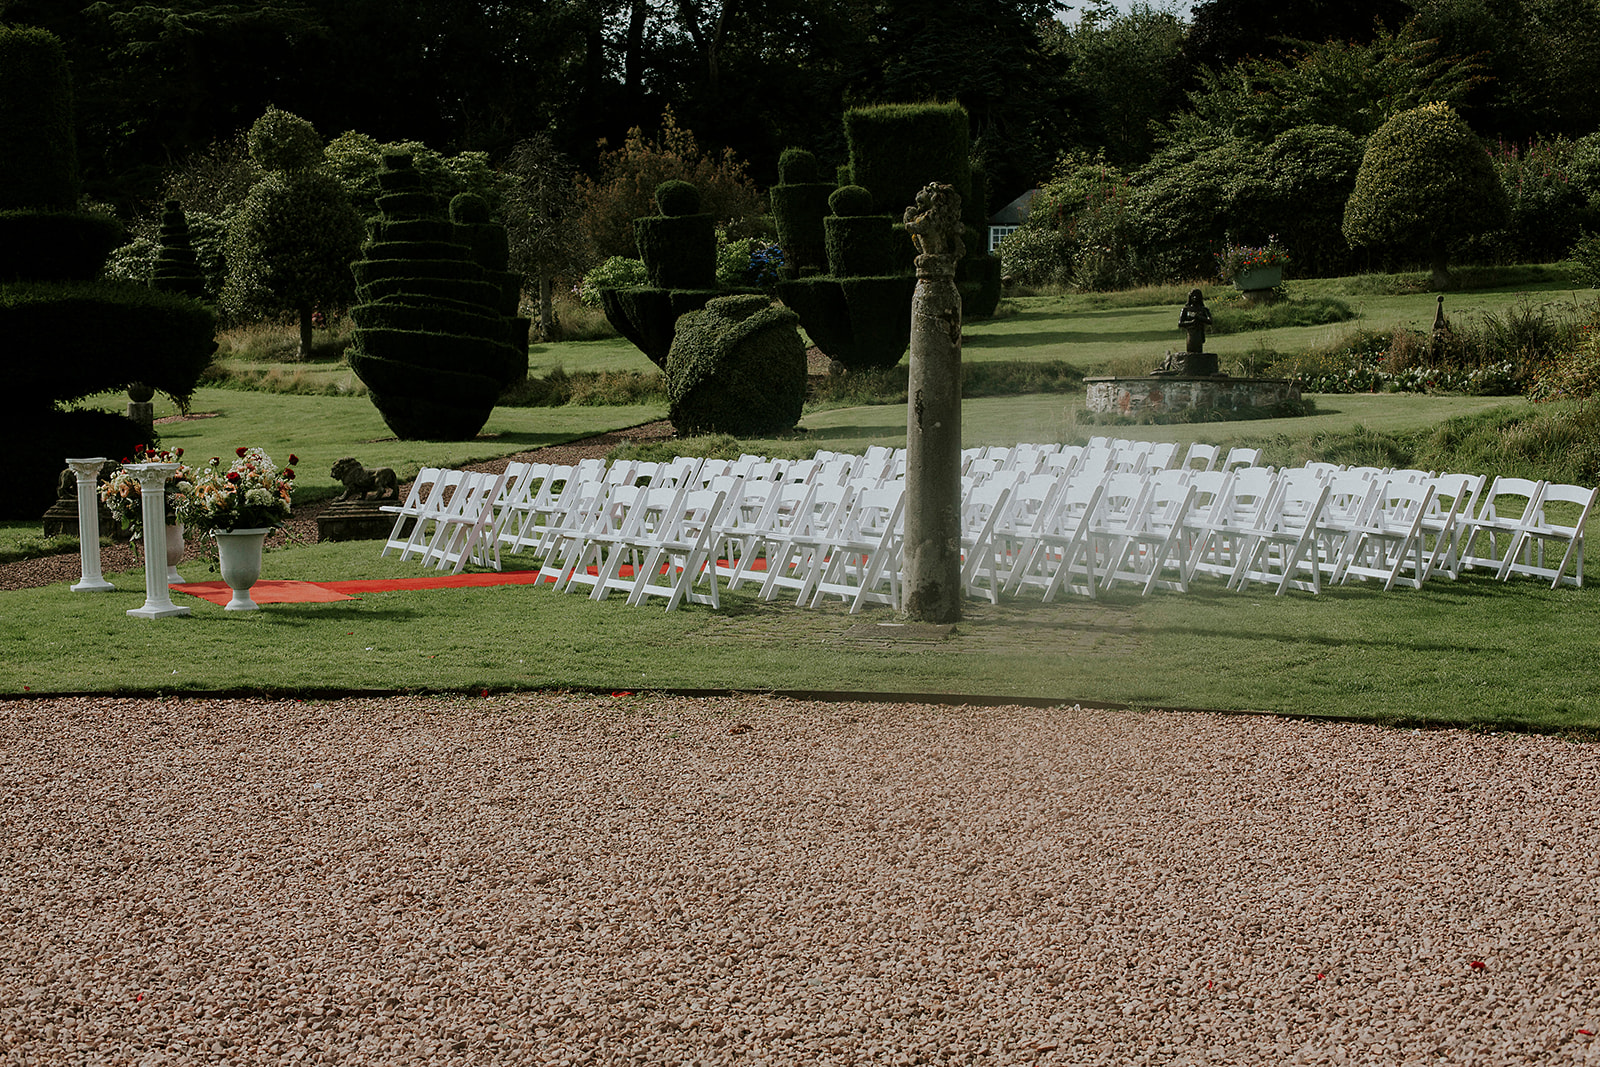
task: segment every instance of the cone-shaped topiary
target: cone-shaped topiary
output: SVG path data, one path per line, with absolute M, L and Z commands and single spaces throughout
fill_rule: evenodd
M 190 238 L 187 220 L 181 205 L 177 200 L 167 200 L 162 214 L 158 239 L 158 252 L 151 279 L 152 288 L 200 299 L 204 292 L 204 278 L 197 264 L 197 260 Z
M 484 231 L 486 214 L 468 200 L 459 204 L 460 223 L 439 217 L 439 204 L 426 191 L 409 155 L 393 154 L 385 156 L 377 203 L 382 213 L 362 259 L 353 264 L 360 302 L 350 310 L 357 327 L 349 360 L 389 427 L 402 439 L 456 440 L 474 437 L 488 420 L 502 387 L 527 374 L 527 334 L 524 326 L 519 343 L 504 311 L 506 300 L 504 281 L 473 258 L 475 249 L 492 263 L 502 242 Z
M 1396 114 L 1370 137 L 1344 214 L 1343 233 L 1353 247 L 1376 247 L 1403 258 L 1421 259 L 1431 266 L 1435 288 L 1449 287 L 1448 260 L 1452 243 L 1505 225 L 1509 212 L 1506 196 L 1481 141 L 1447 104 L 1435 103 Z
M 134 283 L 95 282 L 109 251 L 121 241 L 121 228 L 114 220 L 74 212 L 78 194 L 70 87 L 61 43 L 44 31 L 0 26 L 0 337 L 5 338 L 0 364 L 6 374 L 10 432 L 15 445 L 8 491 L 0 496 L 0 517 L 37 518 L 55 501 L 57 478 L 67 456 L 131 457 L 137 444 L 152 444 L 145 429 L 119 412 L 59 410 L 61 406 L 142 381 L 184 403 L 192 393 L 215 348 L 213 312 L 199 302 Z
M 736 295 L 712 299 L 703 310 L 688 312 L 681 318 L 666 363 L 665 377 L 672 424 L 679 435 L 723 433 L 739 436 L 776 434 L 793 429 L 801 415 L 806 393 L 806 348 L 797 330 L 798 316 L 761 295 Z

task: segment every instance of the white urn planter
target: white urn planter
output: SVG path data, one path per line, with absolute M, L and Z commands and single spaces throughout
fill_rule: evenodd
M 165 528 L 166 577 L 168 584 L 184 584 L 186 581 L 176 569 L 183 556 L 185 549 L 184 532 L 185 528 L 182 523 L 168 524 Z
M 264 541 L 271 528 L 249 528 L 230 531 L 212 531 L 218 548 L 220 570 L 223 580 L 233 592 L 232 599 L 224 606 L 227 611 L 255 611 L 260 607 L 250 597 L 250 589 L 260 577 Z

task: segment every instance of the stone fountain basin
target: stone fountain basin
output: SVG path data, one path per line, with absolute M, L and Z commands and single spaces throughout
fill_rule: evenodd
M 1204 376 L 1153 375 L 1138 377 L 1091 377 L 1085 379 L 1088 411 L 1133 416 L 1196 410 L 1215 410 L 1234 411 L 1253 408 L 1264 408 L 1301 399 L 1299 386 L 1289 379 L 1244 377 L 1217 374 Z

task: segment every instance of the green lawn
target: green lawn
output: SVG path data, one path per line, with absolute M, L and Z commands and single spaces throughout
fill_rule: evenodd
M 1600 732 L 1600 695 L 1584 672 L 1600 617 L 1600 600 L 1591 589 L 1550 591 L 1531 579 L 1501 584 L 1481 575 L 1390 593 L 1362 584 L 1281 598 L 1228 592 L 1219 581 L 1199 581 L 1191 592 L 1141 598 L 1120 590 L 1099 600 L 969 602 L 966 619 L 949 635 L 908 629 L 883 608 L 856 616 L 760 601 L 744 590 L 726 596 L 722 612 L 694 606 L 671 614 L 527 587 L 376 593 L 334 604 L 273 605 L 243 617 L 178 594 L 194 615 L 150 624 L 123 614 L 144 601 L 141 574 L 112 575 L 117 592 L 74 595 L 64 584 L 0 595 L 0 693 L 245 691 L 249 692 L 576 687 L 611 689 L 683 688 L 936 693 L 1504 726 Z M 301 484 L 310 499 L 332 494 L 331 463 L 345 454 L 410 475 L 420 466 L 461 465 L 661 418 L 662 407 L 497 408 L 481 436 L 469 442 L 397 442 L 365 398 L 287 395 L 209 388 L 198 391 L 191 410 L 211 417 L 162 424 L 163 443 L 202 460 L 246 444 L 300 457 Z M 1414 433 L 1455 417 L 1532 408 L 1515 398 L 1365 394 L 1315 397 L 1317 413 L 1303 419 L 1104 428 L 1076 424 L 1081 395 L 968 399 L 962 411 L 966 445 L 1082 440 L 1094 432 L 1164 441 L 1270 446 L 1284 452 L 1328 433 Z M 1155 359 L 1180 339 L 1174 306 L 1115 307 L 1115 295 L 1020 297 L 1015 315 L 967 326 L 967 359 L 1064 360 L 1088 369 L 1128 354 Z M 905 408 L 888 405 L 809 411 L 794 438 L 738 442 L 747 451 L 858 450 L 870 444 L 905 444 Z M 422 574 L 419 564 L 380 557 L 376 543 L 296 545 L 269 552 L 263 577 L 313 580 Z M 650 370 L 653 365 L 623 341 L 538 346 L 529 360 L 536 370 Z M 1434 298 L 1354 293 L 1362 319 L 1316 330 L 1334 333 L 1358 325 L 1431 322 Z M 1451 295 L 1453 315 L 1506 307 L 1518 299 L 1572 300 L 1574 293 L 1552 285 Z M 40 550 L 36 523 L 0 525 L 0 549 Z M 1260 344 L 1261 333 L 1218 338 L 1218 351 Z M 190 579 L 214 578 L 202 563 L 184 566 Z

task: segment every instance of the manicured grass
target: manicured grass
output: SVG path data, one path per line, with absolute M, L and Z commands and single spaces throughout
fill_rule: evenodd
M 965 619 L 950 636 L 910 633 L 883 608 L 852 617 L 835 605 L 818 610 L 759 600 L 743 589 L 725 597 L 723 610 L 630 608 L 617 595 L 602 604 L 532 586 L 380 593 L 333 604 L 271 605 L 244 616 L 178 593 L 174 600 L 194 607 L 191 618 L 148 623 L 123 614 L 144 601 L 141 574 L 114 574 L 115 593 L 72 593 L 64 586 L 0 594 L 0 692 L 168 692 L 232 690 L 284 693 L 348 690 L 591 687 L 604 689 L 711 688 L 935 693 L 1524 727 L 1543 730 L 1600 729 L 1600 692 L 1573 679 L 1600 618 L 1600 600 L 1590 591 L 1551 591 L 1529 580 L 1502 585 L 1482 576 L 1389 593 L 1369 584 L 1276 598 L 1261 587 L 1235 594 L 1215 580 L 1199 580 L 1188 595 L 1167 593 L 1145 599 L 1121 590 L 1097 600 L 969 602 Z M 378 558 L 376 544 L 332 544 L 269 551 L 264 577 L 317 579 L 421 573 L 416 564 Z M 187 577 L 207 580 L 204 564 L 187 564 Z

